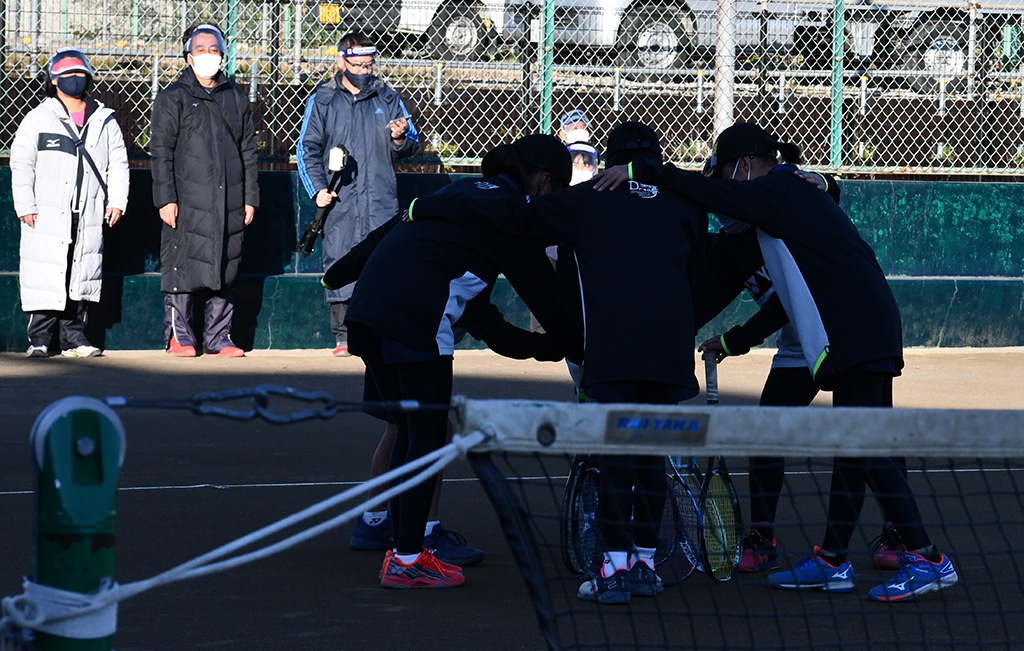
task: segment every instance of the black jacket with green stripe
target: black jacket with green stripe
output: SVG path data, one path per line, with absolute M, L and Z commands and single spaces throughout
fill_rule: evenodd
M 796 327 L 807 363 L 816 380 L 827 387 L 829 378 L 855 368 L 898 374 L 903 365 L 901 319 L 897 303 L 874 253 L 833 198 L 795 175 L 795 167 L 780 165 L 763 177 L 749 181 L 712 179 L 651 160 L 637 160 L 629 167 L 632 180 L 655 184 L 678 193 L 709 211 L 726 214 L 757 227 L 760 246 L 769 272 L 787 316 Z

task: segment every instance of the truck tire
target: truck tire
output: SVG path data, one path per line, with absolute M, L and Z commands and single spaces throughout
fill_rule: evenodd
M 693 48 L 695 29 L 693 19 L 683 7 L 668 5 L 647 5 L 631 10 L 624 19 L 620 30 L 618 49 L 623 66 L 651 69 L 683 67 L 689 61 Z
M 477 61 L 487 57 L 491 36 L 482 16 L 480 6 L 461 3 L 446 3 L 437 10 L 427 31 L 427 50 L 434 58 L 442 60 Z
M 947 80 L 947 91 L 964 86 L 969 53 L 968 44 L 968 26 L 962 21 L 951 19 L 946 21 L 929 21 L 921 23 L 912 30 L 907 40 L 907 47 L 903 56 L 903 70 L 924 73 L 906 77 L 908 85 L 916 91 L 924 93 L 938 93 L 940 77 Z

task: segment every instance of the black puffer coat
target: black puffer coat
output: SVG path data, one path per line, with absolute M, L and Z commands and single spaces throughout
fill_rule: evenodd
M 152 111 L 150 149 L 152 157 L 153 193 L 154 203 L 158 208 L 170 203 L 178 203 L 177 227 L 173 229 L 164 223 L 161 244 L 162 292 L 182 293 L 205 289 L 218 290 L 232 285 L 237 276 L 242 247 L 245 205 L 258 206 L 259 198 L 255 129 L 246 97 L 219 73 L 216 86 L 209 91 L 200 85 L 191 68 L 187 66 L 176 82 L 157 95 Z M 207 106 L 206 102 L 216 102 L 231 129 Z

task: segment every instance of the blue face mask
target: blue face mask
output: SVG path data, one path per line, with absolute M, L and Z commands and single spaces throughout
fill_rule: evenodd
M 85 76 L 66 76 L 57 78 L 57 87 L 62 93 L 70 97 L 79 98 L 84 94 L 86 88 L 87 80 Z
M 345 69 L 344 74 L 345 78 L 355 87 L 362 90 L 369 86 L 374 78 L 373 73 L 361 74 L 355 74 Z

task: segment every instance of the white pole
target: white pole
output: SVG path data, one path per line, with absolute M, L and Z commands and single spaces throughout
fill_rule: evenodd
M 717 32 L 715 58 L 715 67 L 713 135 L 714 138 L 734 122 L 736 24 L 736 0 L 717 0 Z

